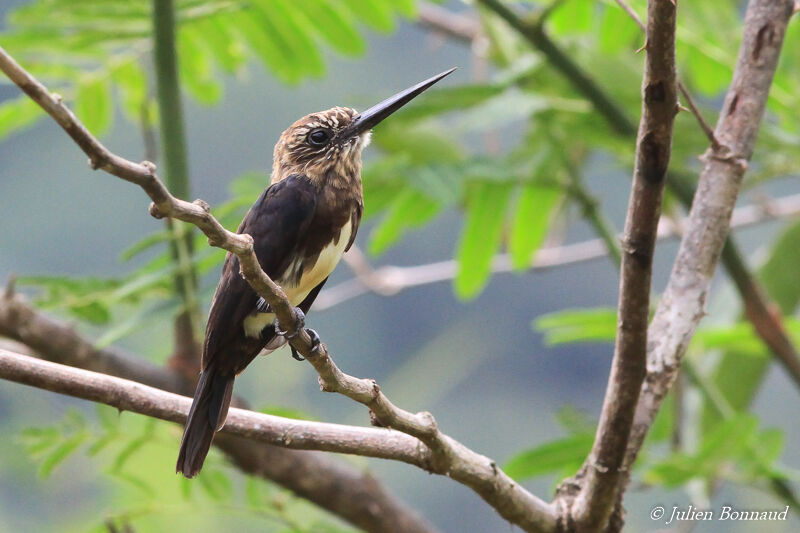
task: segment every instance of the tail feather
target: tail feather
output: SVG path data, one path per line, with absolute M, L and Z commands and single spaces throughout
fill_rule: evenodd
M 176 472 L 181 473 L 188 478 L 194 477 L 201 469 L 215 433 L 224 425 L 230 403 L 234 380 L 235 376 L 216 373 L 213 366 L 209 366 L 200 376 L 183 435 L 176 467 Z

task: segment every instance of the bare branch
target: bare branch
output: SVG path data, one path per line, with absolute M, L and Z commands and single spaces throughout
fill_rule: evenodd
M 359 527 L 370 532 L 383 532 L 390 528 L 398 532 L 415 533 L 432 533 L 435 529 L 399 500 L 369 474 L 316 453 L 267 446 L 233 435 L 222 434 L 213 443 L 223 451 L 234 464 L 244 471 L 273 481 Z M 46 316 L 26 303 L 21 297 L 7 291 L 0 298 L 0 334 L 16 340 L 33 349 L 38 356 L 50 361 L 115 376 L 172 392 L 191 394 L 192 385 L 179 369 L 166 369 L 110 349 L 98 349 L 68 326 Z M 8 346 L 0 347 L 20 354 L 19 349 Z M 234 399 L 234 405 L 244 405 L 240 399 Z
M 315 303 L 315 309 L 326 309 L 371 292 L 381 295 L 393 295 L 406 289 L 451 280 L 456 276 L 457 264 L 455 259 L 405 267 L 393 265 L 380 266 L 374 269 L 367 264 L 363 256 L 349 257 L 349 253 L 344 256 L 356 277 L 323 290 Z M 528 270 L 532 272 L 603 258 L 609 254 L 603 239 L 592 239 L 571 244 L 539 249 Z M 736 208 L 732 214 L 731 228 L 743 228 L 766 222 L 800 215 L 800 193 L 779 198 L 760 200 L 756 203 Z M 672 239 L 681 236 L 677 228 L 686 226 L 662 219 L 658 228 L 658 240 Z M 495 256 L 490 270 L 494 273 L 507 273 L 513 270 L 509 254 L 502 253 Z
M 418 18 L 418 22 L 423 26 L 442 34 L 455 39 L 471 43 L 481 35 L 481 26 L 477 19 L 471 16 L 454 13 L 438 5 L 432 4 L 428 2 L 423 2 L 419 5 Z
M 653 256 L 663 193 L 670 156 L 674 118 L 678 110 L 675 47 L 676 6 L 669 0 L 650 0 L 648 4 L 646 57 L 643 84 L 642 116 L 638 133 L 634 175 L 624 233 L 621 285 L 619 294 L 617 335 L 614 357 L 603 407 L 593 448 L 577 480 L 581 488 L 570 511 L 570 517 L 581 531 L 603 531 L 606 527 L 617 500 L 625 452 L 641 385 L 646 373 L 647 333 Z
M 751 156 L 780 53 L 786 29 L 794 5 L 791 0 L 751 0 L 745 16 L 744 34 L 731 85 L 726 96 L 715 134 L 721 145 L 718 150 L 710 149 L 706 153 L 698 187 L 690 213 L 688 229 L 682 240 L 669 281 L 657 308 L 649 333 L 651 341 L 648 347 L 648 377 L 642 387 L 625 463 L 626 469 L 632 465 L 659 408 L 675 378 L 682 358 L 698 324 L 703 317 L 706 296 L 729 229 L 730 218 L 748 162 Z
M 555 527 L 555 515 L 552 506 L 528 492 L 499 469 L 495 462 L 468 449 L 439 431 L 430 413 L 413 414 L 395 407 L 380 391 L 374 381 L 355 378 L 342 373 L 331 359 L 324 343 L 313 353 L 310 335 L 303 329 L 290 342 L 318 371 L 324 389 L 338 392 L 369 406 L 381 424 L 415 436 L 431 448 L 430 468 L 437 473 L 444 474 L 472 488 L 504 518 L 528 531 L 552 531 Z M 243 276 L 255 291 L 268 302 L 282 324 L 293 327 L 297 324 L 296 314 L 281 288 L 271 280 L 261 268 L 253 249 L 253 241 L 250 236 L 229 232 L 211 215 L 209 205 L 200 200 L 190 203 L 173 197 L 155 174 L 155 166 L 148 162 L 137 164 L 113 154 L 91 135 L 66 106 L 13 60 L 4 50 L 0 47 L 0 69 L 58 122 L 89 157 L 91 165 L 140 186 L 153 201 L 149 212 L 156 218 L 170 217 L 194 224 L 205 233 L 211 245 L 220 247 L 238 256 Z
M 387 429 L 370 428 L 288 419 L 231 407 L 223 432 L 287 448 L 305 450 L 316 450 L 398 460 L 427 469 L 430 452 L 421 447 L 416 439 L 400 432 Z M 192 399 L 131 381 L 50 362 L 0 349 L 0 378 L 30 386 L 76 397 L 171 422 L 184 423 Z

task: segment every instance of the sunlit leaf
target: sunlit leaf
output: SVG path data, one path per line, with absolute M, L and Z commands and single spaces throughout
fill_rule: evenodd
M 383 32 L 389 32 L 393 30 L 395 25 L 391 4 L 391 0 L 341 0 L 344 5 L 346 5 L 357 18 L 374 29 Z
M 594 440 L 594 433 L 581 433 L 546 443 L 538 447 L 523 452 L 513 457 L 503 466 L 503 470 L 511 477 L 518 481 L 521 481 L 546 474 L 560 471 L 564 469 L 577 470 L 589 454 Z
M 391 204 L 386 215 L 371 233 L 368 250 L 372 254 L 376 255 L 385 251 L 388 247 L 397 242 L 408 229 L 423 225 L 439 212 L 439 204 L 422 193 L 410 188 L 404 188 Z
M 530 267 L 534 254 L 540 247 L 546 237 L 553 210 L 564 193 L 554 187 L 538 186 L 534 184 L 529 184 L 522 187 L 517 203 L 509 241 L 509 249 L 514 269 L 523 270 Z
M 64 461 L 80 447 L 85 442 L 88 437 L 88 433 L 83 431 L 79 431 L 64 440 L 45 454 L 40 465 L 39 474 L 44 478 L 49 477 L 53 470 Z
M 552 345 L 579 342 L 612 342 L 616 336 L 616 325 L 617 319 L 616 310 L 608 308 L 599 308 L 597 309 L 588 309 L 566 310 L 540 316 L 533 323 L 534 329 L 544 334 L 544 340 L 547 344 Z
M 352 13 L 342 7 L 341 3 L 335 0 L 305 0 L 303 4 L 303 9 L 297 12 L 307 18 L 306 23 L 311 27 L 336 50 L 341 53 L 349 55 L 362 55 L 366 49 L 366 42 L 359 32 L 354 22 Z
M 98 136 L 104 134 L 111 125 L 113 117 L 113 104 L 110 79 L 104 75 L 91 75 L 86 77 L 77 85 L 75 101 L 75 113 L 91 133 Z
M 195 99 L 204 104 L 209 105 L 218 102 L 222 95 L 222 85 L 214 76 L 210 54 L 203 42 L 204 37 L 198 33 L 197 27 L 187 26 L 179 30 L 177 38 L 178 62 L 182 82 Z
M 506 218 L 506 207 L 509 201 L 513 187 L 509 184 L 499 184 L 488 182 L 478 182 L 473 185 L 468 193 L 466 209 L 466 218 L 459 241 L 457 253 L 458 270 L 454 283 L 456 294 L 464 299 L 476 296 L 486 283 L 490 275 L 492 259 L 497 252 L 502 239 L 502 232 Z
M 24 130 L 34 124 L 37 119 L 43 116 L 43 112 L 39 106 L 31 99 L 26 95 L 20 97 L 8 100 L 0 103 L 0 140 L 15 132 Z

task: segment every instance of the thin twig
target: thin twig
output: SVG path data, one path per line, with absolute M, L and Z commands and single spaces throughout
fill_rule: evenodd
M 381 295 L 393 295 L 410 288 L 452 280 L 455 276 L 458 268 L 455 260 L 448 260 L 411 266 L 384 265 L 373 269 L 363 262 L 366 258 L 358 257 L 359 268 L 353 270 L 355 277 L 323 290 L 315 303 L 315 310 L 327 309 L 371 292 Z M 570 244 L 540 249 L 527 270 L 531 272 L 547 270 L 560 266 L 575 264 L 602 258 L 608 255 L 606 244 L 602 239 L 592 239 Z M 744 228 L 767 222 L 800 215 L 800 193 L 735 208 L 731 221 L 731 228 Z M 661 219 L 658 230 L 658 240 L 674 239 L 681 236 L 678 230 L 683 224 L 675 225 L 672 221 Z M 508 254 L 503 253 L 495 256 L 491 266 L 492 273 L 506 273 L 514 271 Z
M 495 462 L 472 451 L 440 432 L 430 413 L 413 414 L 396 407 L 383 395 L 374 381 L 352 377 L 341 372 L 329 356 L 326 345 L 322 344 L 313 353 L 310 335 L 303 329 L 290 342 L 317 370 L 324 390 L 339 392 L 369 407 L 381 425 L 394 428 L 417 438 L 431 449 L 431 470 L 448 476 L 473 489 L 504 518 L 528 531 L 551 531 L 555 529 L 555 515 L 553 507 L 524 489 L 498 468 Z M 228 231 L 210 213 L 210 206 L 201 200 L 190 203 L 173 197 L 156 175 L 154 164 L 147 162 L 137 164 L 113 154 L 87 131 L 71 111 L 0 48 L 0 69 L 59 123 L 89 157 L 92 168 L 100 168 L 111 174 L 140 186 L 153 201 L 149 212 L 156 218 L 170 217 L 194 224 L 206 234 L 210 245 L 222 248 L 238 256 L 242 275 L 256 292 L 268 302 L 282 324 L 293 327 L 298 323 L 296 314 L 283 291 L 261 268 L 253 249 L 253 237 Z
M 686 100 L 690 110 L 697 120 L 699 125 L 711 144 L 712 149 L 716 151 L 721 147 L 712 129 L 703 116 L 690 93 L 684 84 L 679 80 L 678 85 L 679 90 Z

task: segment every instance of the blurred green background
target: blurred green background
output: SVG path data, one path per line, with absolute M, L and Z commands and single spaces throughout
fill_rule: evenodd
M 387 1 L 329 2 L 352 10 L 356 39 L 349 48 L 312 31 L 319 65 L 297 73 L 247 52 L 229 73 L 192 33 L 180 62 L 202 58 L 184 92 L 192 196 L 218 206 L 230 201 L 229 229 L 267 182 L 274 142 L 285 127 L 306 113 L 340 105 L 362 109 L 411 84 L 454 65 L 461 69 L 382 128 L 364 157 L 368 218 L 356 240 L 374 265 L 410 266 L 457 257 L 470 273 L 484 270 L 491 253 L 512 246 L 514 218 L 514 202 L 501 202 L 497 213 L 475 198 L 519 198 L 527 185 L 553 191 L 549 178 L 568 180 L 571 168 L 617 231 L 623 226 L 634 141 L 614 130 L 545 60 L 498 18 L 483 10 L 475 20 L 488 37 L 471 46 L 439 34 L 418 22 L 418 2 L 403 2 L 407 12 Z M 549 498 L 557 482 L 579 466 L 601 405 L 612 352 L 613 313 L 579 314 L 574 337 L 596 341 L 550 345 L 532 322 L 536 317 L 571 309 L 614 308 L 619 275 L 611 259 L 600 259 L 532 273 L 495 274 L 484 288 L 482 277 L 419 286 L 389 297 L 369 293 L 310 315 L 308 324 L 319 332 L 344 372 L 376 379 L 393 402 L 407 410 L 431 410 L 444 432 L 502 464 L 514 458 L 517 475 L 535 494 Z M 202 476 L 191 483 L 172 473 L 181 428 L 3 381 L 0 394 L 0 531 L 104 531 L 107 518 L 140 531 L 294 531 L 347 526 L 274 486 L 246 479 L 213 450 Z M 719 337 L 693 350 L 694 368 L 719 388 L 739 413 L 726 425 L 708 411 L 702 388 L 688 384 L 684 403 L 688 411 L 683 448 L 669 450 L 669 428 L 649 447 L 626 500 L 628 531 L 658 530 L 648 515 L 654 505 L 731 504 L 740 509 L 784 509 L 768 484 L 775 475 L 793 484 L 800 461 L 797 388 L 747 330 L 743 345 L 738 298 L 720 269 L 709 310 Z M 148 199 L 135 186 L 87 168 L 84 155 L 50 119 L 22 129 L 4 128 L 0 111 L 0 275 L 133 279 L 157 263 L 164 250 L 154 247 L 123 263 L 122 252 L 164 226 L 147 214 Z M 100 77 L 119 55 L 132 54 L 143 73 L 152 73 L 146 24 L 127 16 L 108 16 L 126 2 L 5 1 L 0 6 L 0 41 L 27 66 L 90 115 L 110 150 L 135 161 L 145 157 L 142 130 L 117 98 L 105 117 L 82 71 Z M 640 62 L 638 30 L 612 2 L 568 1 L 553 14 L 547 30 L 637 121 Z M 175 296 L 163 279 L 143 292 L 140 300 L 109 303 L 110 320 L 95 320 L 58 303 L 66 297 L 39 279 L 23 280 L 20 289 L 94 339 L 108 340 L 132 353 L 161 363 L 171 354 Z M 679 58 L 682 72 L 711 120 L 729 79 L 740 31 L 741 3 L 708 1 L 681 7 Z M 281 352 L 255 362 L 237 381 L 236 392 L 257 408 L 289 409 L 323 421 L 368 425 L 366 409 L 343 397 L 320 393 L 313 369 Z M 507 531 L 509 526 L 473 492 L 451 481 L 402 464 L 348 457 L 342 459 L 368 470 L 443 531 Z M 798 125 L 795 63 L 800 50 L 795 20 L 744 199 L 797 192 Z M 768 286 L 796 293 L 797 254 L 791 245 L 775 246 L 792 221 L 766 223 L 735 234 L 754 268 L 770 260 L 782 264 L 790 288 L 765 280 Z M 596 227 L 585 219 L 586 207 L 565 184 L 549 217 L 549 243 L 572 243 L 595 237 Z M 676 126 L 674 166 L 695 173 L 706 143 L 689 113 L 680 114 Z M 205 315 L 218 274 L 220 255 L 198 248 L 205 270 L 199 293 Z M 657 293 L 665 284 L 677 245 L 671 241 L 658 247 L 653 286 Z M 717 456 L 698 454 L 712 437 L 725 441 L 735 435 L 754 446 Z M 470 234 L 468 227 L 482 216 L 501 220 L 496 237 Z M 558 439 L 566 458 L 518 455 Z M 753 524 L 704 523 L 696 531 L 753 531 Z M 797 531 L 798 508 L 785 523 L 758 524 L 758 531 Z M 69 39 L 88 29 L 106 31 L 73 53 Z M 451 0 L 442 7 L 461 16 L 475 16 L 475 7 Z M 109 15 L 80 24 L 82 9 L 103 5 Z M 0 106 L 20 97 L 17 87 L 0 82 Z M 327 287 L 354 277 L 346 265 L 340 265 Z M 776 449 L 770 460 L 753 459 L 752 449 Z M 132 38 L 120 30 L 112 40 L 114 24 L 145 32 Z M 19 36 L 39 30 L 40 50 Z M 264 10 L 304 8 L 262 1 Z M 421 140 L 411 147 L 397 140 L 410 133 Z M 364 15 L 370 4 L 390 22 Z M 483 243 L 470 259 L 464 242 Z M 783 310 L 792 315 L 797 302 L 792 294 Z M 224 11 L 238 2 L 208 2 Z M 677 201 L 669 197 L 667 210 L 678 213 Z M 178 2 L 187 11 L 203 3 Z M 49 41 L 70 43 L 60 52 Z M 630 2 L 642 14 L 644 2 Z M 123 99 L 126 87 L 113 85 Z

